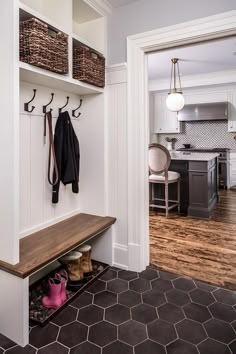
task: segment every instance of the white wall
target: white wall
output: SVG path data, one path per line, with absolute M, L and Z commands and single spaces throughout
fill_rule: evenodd
M 127 36 L 176 24 L 196 19 L 229 11 L 236 9 L 236 0 L 197 0 L 199 1 L 191 0 L 141 0 L 119 8 L 115 8 L 112 14 L 108 19 L 108 59 L 109 65 L 126 61 L 126 40 Z
M 80 191 L 78 195 L 71 192 L 71 185 L 64 186 L 62 183 L 59 191 L 59 204 L 52 204 L 52 189 L 47 180 L 48 152 L 48 127 L 47 130 L 47 144 L 44 146 L 43 132 L 44 122 L 42 110 L 42 106 L 50 101 L 52 91 L 55 94 L 53 102 L 50 107 L 53 108 L 53 125 L 55 126 L 56 120 L 58 116 L 58 108 L 62 106 L 66 103 L 66 98 L 69 94 L 70 100 L 67 109 L 71 117 L 71 111 L 79 105 L 79 96 L 46 87 L 34 85 L 28 83 L 22 82 L 20 90 L 20 236 L 22 237 L 46 226 L 79 212 L 85 212 L 103 215 L 105 207 L 104 166 L 104 104 L 103 95 L 94 95 L 83 97 L 83 104 L 81 108 L 81 115 L 79 119 L 72 119 L 73 126 L 79 139 L 81 156 L 80 165 Z M 29 101 L 33 93 L 32 88 L 37 88 L 36 99 L 31 103 L 36 107 L 32 114 L 24 112 L 24 102 Z

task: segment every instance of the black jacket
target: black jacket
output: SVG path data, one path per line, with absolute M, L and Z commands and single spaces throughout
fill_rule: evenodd
M 72 190 L 75 194 L 79 192 L 79 179 L 80 159 L 80 155 L 79 142 L 76 135 L 72 125 L 70 117 L 68 111 L 60 113 L 55 127 L 54 144 L 56 158 L 58 169 L 59 179 L 57 184 L 53 188 L 52 199 L 52 203 L 58 203 L 59 194 L 60 180 L 64 185 L 68 184 L 72 184 Z M 54 181 L 56 180 L 55 173 L 55 168 L 54 171 Z

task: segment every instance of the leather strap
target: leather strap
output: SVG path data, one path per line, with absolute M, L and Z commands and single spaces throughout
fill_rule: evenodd
M 51 111 L 50 111 L 46 113 L 44 117 L 44 143 L 46 143 L 46 126 L 48 121 L 49 139 L 49 148 L 48 167 L 48 180 L 49 184 L 53 186 L 57 184 L 59 179 L 58 167 L 57 164 L 54 146 L 53 136 L 52 121 L 52 116 Z M 54 183 L 51 179 L 51 161 L 53 157 L 55 176 L 55 180 Z

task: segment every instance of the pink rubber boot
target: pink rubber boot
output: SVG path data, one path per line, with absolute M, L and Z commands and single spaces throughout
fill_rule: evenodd
M 50 278 L 48 282 L 48 286 L 49 290 L 48 291 L 48 295 L 43 297 L 42 299 L 42 303 L 44 307 L 49 308 L 57 309 L 58 308 L 62 305 L 63 302 L 61 298 L 61 281 L 57 279 Z
M 68 279 L 68 275 L 66 271 L 67 270 L 64 270 L 60 271 L 61 272 L 55 274 L 55 278 L 61 281 L 61 299 L 63 303 L 67 300 L 66 288 L 67 286 Z

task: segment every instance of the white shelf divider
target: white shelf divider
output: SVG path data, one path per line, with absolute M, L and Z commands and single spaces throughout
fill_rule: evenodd
M 104 92 L 104 89 L 100 88 L 94 86 L 72 78 L 68 76 L 65 76 L 45 70 L 29 64 L 23 62 L 19 62 L 20 78 L 21 81 L 29 82 L 48 87 L 56 89 L 60 89 L 66 92 L 69 92 L 80 95 L 99 94 Z

